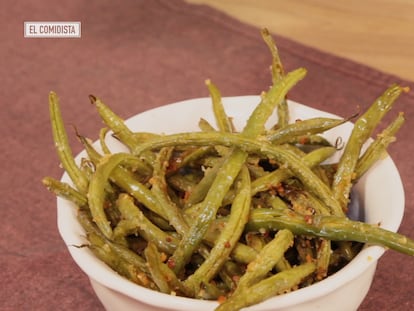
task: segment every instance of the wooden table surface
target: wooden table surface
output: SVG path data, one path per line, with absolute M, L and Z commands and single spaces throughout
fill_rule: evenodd
M 246 23 L 260 27 L 266 27 L 272 32 L 289 38 L 312 47 L 355 61 L 409 80 L 414 81 L 414 0 L 292 0 L 286 1 L 280 0 L 186 0 L 191 3 L 206 4 L 220 10 Z

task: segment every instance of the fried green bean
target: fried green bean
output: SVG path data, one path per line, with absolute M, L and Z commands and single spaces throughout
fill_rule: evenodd
M 99 139 L 101 148 L 104 154 L 110 154 L 111 152 L 106 143 L 106 142 L 105 138 L 109 130 L 109 128 L 102 128 L 99 133 Z
M 111 238 L 113 231 L 110 223 L 107 218 L 104 208 L 104 202 L 106 197 L 105 192 L 105 186 L 108 181 L 110 175 L 115 168 L 124 161 L 133 156 L 125 153 L 117 153 L 119 154 L 108 155 L 104 156 L 97 165 L 95 173 L 92 177 L 89 184 L 88 197 L 89 207 L 94 221 L 102 232 L 107 238 Z
M 127 168 L 132 173 L 138 173 L 141 177 L 137 179 L 149 179 L 152 175 L 152 167 L 138 157 L 129 157 L 123 162 L 123 167 Z M 78 134 L 77 136 L 83 145 L 88 155 L 90 161 L 96 166 L 102 158 L 103 156 L 96 150 L 92 144 L 89 139 Z
M 291 187 L 287 186 L 280 195 L 284 199 L 289 202 L 290 208 L 296 212 L 305 215 L 321 214 L 322 215 L 330 215 L 331 213 L 329 209 L 317 198 L 311 193 L 301 188 Z
M 163 211 L 161 208 L 159 202 L 155 198 L 147 187 L 137 180 L 136 176 L 130 171 L 129 171 L 119 166 L 114 168 L 110 176 L 109 177 L 112 181 L 126 192 L 133 196 L 135 199 L 144 205 L 149 209 L 158 215 L 163 216 Z M 84 146 L 87 153 L 90 158 L 95 165 L 98 165 L 102 158 L 102 157 L 93 147 L 88 140 L 83 137 L 79 137 Z M 127 157 L 122 161 L 128 162 L 129 159 L 131 162 L 138 166 L 138 163 L 141 163 L 139 159 L 135 157 Z M 146 173 L 147 173 L 148 166 L 144 165 L 138 169 Z
M 252 182 L 252 195 L 253 195 L 261 191 L 265 191 L 272 187 L 276 187 L 279 183 L 288 178 L 293 176 L 293 173 L 289 170 L 283 167 L 280 168 L 261 177 Z M 311 167 L 315 166 L 326 160 L 333 155 L 336 151 L 336 149 L 332 147 L 323 147 L 315 150 L 306 155 L 301 159 L 306 166 Z
M 161 293 L 172 294 L 178 289 L 171 287 L 170 282 L 172 273 L 168 274 L 168 275 L 164 273 L 165 269 L 163 267 L 164 264 L 161 258 L 161 254 L 158 251 L 156 245 L 150 242 L 145 249 L 144 253 L 147 261 L 149 270 L 151 274 L 152 278 L 157 285 Z
M 216 130 L 206 119 L 202 118 L 199 119 L 198 125 L 201 131 L 208 132 L 212 131 L 216 131 Z
M 156 163 L 154 169 L 154 174 L 150 181 L 152 186 L 151 191 L 156 199 L 159 203 L 162 210 L 164 216 L 180 235 L 186 234 L 189 226 L 185 220 L 181 212 L 178 208 L 170 198 L 167 193 L 167 184 L 165 178 L 166 170 L 171 153 L 174 150 L 170 148 L 163 148 L 158 154 Z
M 104 262 L 114 270 L 118 272 L 119 274 L 136 283 L 142 286 L 149 287 L 142 281 L 142 277 L 140 278 L 138 277 L 139 273 L 135 268 L 135 267 L 128 263 L 120 257 L 115 254 L 102 237 L 101 237 L 94 232 L 90 232 L 87 236 L 90 243 L 89 248 L 98 258 Z M 145 275 L 145 280 L 149 282 L 149 278 Z M 156 290 L 156 287 L 151 288 Z
M 108 240 L 97 227 L 93 221 L 89 212 L 85 210 L 80 210 L 78 213 L 78 218 L 80 223 L 85 230 L 89 241 L 89 247 L 102 261 L 106 263 L 116 271 L 122 275 L 126 276 L 129 279 L 140 285 L 156 290 L 156 286 L 149 277 L 149 273 L 146 262 L 142 257 L 129 249 L 123 246 Z
M 339 149 L 337 145 L 336 144 L 332 144 L 329 140 L 321 135 L 317 134 L 313 135 L 305 135 L 293 137 L 289 142 L 291 144 L 296 144 L 303 145 L 300 147 L 304 148 L 306 147 L 311 148 L 315 146 L 334 146 Z
M 236 152 L 231 154 L 224 163 L 221 171 L 219 171 L 203 203 L 200 214 L 190 226 L 189 230 L 183 236 L 179 245 L 173 255 L 169 259 L 169 264 L 176 273 L 180 271 L 188 261 L 195 249 L 197 248 L 205 234 L 210 224 L 215 217 L 217 209 L 221 206 L 222 199 L 229 189 L 239 172 L 239 166 L 235 166 L 233 162 L 242 163 L 246 160 L 246 155 L 243 151 Z
M 189 207 L 202 201 L 205 197 L 212 184 L 214 181 L 215 177 L 221 168 L 223 163 L 223 160 L 219 161 L 221 162 L 216 163 L 216 165 L 206 170 L 203 177 L 200 181 L 192 190 L 185 202 L 185 207 Z
M 268 47 L 272 57 L 271 69 L 272 75 L 272 80 L 273 84 L 277 84 L 281 81 L 285 74 L 285 73 L 276 44 L 273 38 L 269 32 L 265 27 L 261 32 L 262 38 Z M 289 111 L 286 96 L 283 100 L 279 102 L 277 108 L 278 122 L 277 127 L 282 128 L 289 124 Z
M 316 270 L 316 279 L 320 280 L 327 276 L 329 270 L 329 266 L 331 262 L 331 253 L 332 255 L 331 241 L 327 239 L 323 238 L 315 239 L 314 237 L 314 242 L 316 246 L 315 255 L 317 269 Z M 306 201 L 301 204 L 308 205 L 312 212 L 314 212 L 310 214 L 325 215 L 330 215 L 330 211 L 326 209 L 324 205 L 320 203 L 318 199 L 314 197 L 311 193 L 307 193 L 305 190 L 301 192 L 306 195 Z
M 73 202 L 76 206 L 81 207 L 87 206 L 88 202 L 86 196 L 75 189 L 68 184 L 57 180 L 51 177 L 43 177 L 42 182 L 47 189 L 55 194 L 55 195 L 63 198 Z
M 232 125 L 228 116 L 226 115 L 224 107 L 222 101 L 221 94 L 219 90 L 216 86 L 216 85 L 211 82 L 208 78 L 205 82 L 208 88 L 212 102 L 213 111 L 215 116 L 216 123 L 219 130 L 219 131 L 226 132 L 233 132 Z
M 372 134 L 375 128 L 386 114 L 392 107 L 395 101 L 405 90 L 407 89 L 398 85 L 391 85 L 384 93 L 378 97 L 365 113 L 358 118 L 351 132 L 351 134 L 340 159 L 336 173 L 334 177 L 332 188 L 334 197 L 341 205 L 343 210 L 345 211 L 349 201 L 349 196 L 352 185 L 352 182 L 355 177 L 355 168 L 363 145 Z
M 133 196 L 136 200 L 153 212 L 162 217 L 165 218 L 164 212 L 160 204 L 151 191 L 143 184 L 138 181 L 137 180 L 134 175 L 130 172 L 120 167 L 116 167 L 113 171 L 110 177 L 113 182 L 126 192 Z
M 325 278 L 328 274 L 329 270 L 329 266 L 331 262 L 331 256 L 332 252 L 331 241 L 327 239 L 322 239 L 322 238 L 318 240 L 317 239 L 316 261 L 316 271 L 315 276 L 316 280 L 321 280 Z
M 239 149 L 234 149 L 223 164 L 222 170 L 219 171 L 203 202 L 203 207 L 200 214 L 183 237 L 179 245 L 174 253 L 169 259 L 169 263 L 173 270 L 177 273 L 185 266 L 194 250 L 198 247 L 209 226 L 215 217 L 217 211 L 220 206 L 225 195 L 232 185 L 235 178 L 238 174 L 247 157 L 247 153 Z M 285 96 L 290 89 L 292 87 L 305 76 L 306 70 L 302 69 L 298 69 L 286 75 L 278 84 L 273 86 L 254 110 L 247 122 L 242 132 L 242 136 L 253 138 L 263 133 L 266 122 L 272 113 L 275 107 Z
M 162 230 L 151 222 L 134 203 L 132 197 L 126 194 L 121 194 L 118 198 L 116 204 L 122 215 L 122 219 L 116 226 L 113 231 L 113 239 L 116 241 L 120 240 L 128 235 L 139 233 L 146 240 L 156 245 L 158 249 L 168 254 L 172 254 L 174 251 L 178 243 L 178 239 Z
M 355 180 L 357 180 L 364 175 L 367 170 L 382 157 L 386 156 L 386 150 L 390 143 L 395 142 L 395 135 L 405 121 L 403 113 L 400 113 L 392 123 L 380 133 L 374 141 L 370 145 L 364 153 L 359 159 L 356 165 L 355 172 Z
M 272 80 L 273 84 L 277 84 L 282 78 L 285 74 L 285 72 L 280 57 L 277 46 L 273 38 L 268 30 L 268 29 L 265 28 L 261 30 L 261 34 L 262 38 L 268 47 L 270 51 L 272 58 L 271 70 L 272 72 Z
M 181 168 L 190 165 L 200 159 L 202 159 L 207 156 L 211 154 L 215 154 L 215 150 L 214 147 L 210 146 L 206 146 L 204 147 L 200 147 L 190 151 L 187 153 L 182 157 L 181 156 L 180 162 L 176 163 L 174 167 L 174 172 L 175 172 Z
M 89 95 L 89 100 L 90 98 L 91 103 L 95 105 L 97 109 L 99 114 L 105 123 L 113 132 L 116 137 L 124 143 L 127 147 L 131 149 L 135 147 L 136 143 L 137 143 L 134 135 L 132 131 L 125 125 L 124 120 L 117 115 L 106 105 L 98 98 L 93 95 Z
M 277 295 L 279 295 L 289 291 L 296 287 L 308 276 L 314 272 L 316 267 L 314 263 L 306 263 L 278 273 L 267 278 L 248 288 L 241 291 L 237 294 L 236 293 L 215 309 L 217 311 L 236 311 L 241 309 L 258 303 Z
M 59 103 L 59 99 L 55 92 L 49 92 L 49 108 L 53 137 L 58 156 L 60 160 L 63 167 L 69 176 L 76 187 L 81 193 L 86 194 L 88 187 L 88 180 L 86 176 L 78 166 L 75 161 L 73 155 L 72 151 L 69 145 L 67 134 L 64 126 Z
M 215 132 L 197 132 L 193 133 L 185 133 L 166 135 L 159 139 L 154 140 L 150 143 L 142 144 L 134 151 L 137 156 L 142 152 L 167 146 L 182 145 L 196 145 L 200 146 L 204 145 L 215 144 L 231 147 L 236 147 L 249 153 L 257 153 L 269 158 L 274 159 L 293 172 L 297 178 L 301 180 L 303 184 L 319 197 L 332 211 L 336 215 L 344 215 L 342 208 L 337 200 L 334 199 L 330 188 L 321 180 L 317 177 L 313 171 L 302 162 L 300 158 L 280 146 L 270 144 L 265 140 L 260 140 L 250 139 L 241 135 Z
M 250 190 L 250 177 L 247 169 L 245 166 L 241 171 L 240 184 L 241 182 L 238 193 L 233 202 L 230 215 L 224 228 L 215 242 L 214 246 L 210 252 L 209 256 L 203 263 L 186 281 L 186 285 L 195 289 L 195 293 L 199 291 L 201 284 L 210 282 L 228 258 L 234 247 L 237 243 L 243 231 L 249 215 L 251 197 Z
M 325 238 L 334 241 L 353 241 L 382 246 L 409 255 L 414 256 L 414 241 L 403 235 L 382 228 L 375 224 L 370 224 L 351 220 L 345 217 L 318 215 L 301 215 L 292 211 L 268 209 L 263 208 L 251 211 L 250 219 L 246 226 L 246 231 L 259 230 L 272 230 L 287 229 L 291 230 L 294 234 L 315 236 Z
M 275 144 L 282 144 L 290 141 L 296 137 L 300 137 L 306 135 L 312 135 L 322 133 L 328 130 L 338 126 L 348 121 L 348 119 L 343 119 L 327 118 L 317 117 L 312 119 L 300 120 L 295 122 L 284 126 L 270 133 L 266 136 L 268 140 Z
M 286 95 L 291 88 L 298 82 L 305 77 L 307 71 L 303 68 L 299 68 L 285 75 L 278 83 L 274 84 L 268 92 L 264 95 L 262 95 L 261 101 L 258 105 L 254 110 L 248 119 L 242 134 L 246 137 L 250 138 L 254 138 L 264 133 L 265 131 L 265 124 L 267 120 L 273 112 L 276 105 L 283 101 Z
M 282 229 L 276 233 L 275 237 L 268 243 L 262 249 L 254 260 L 248 264 L 245 274 L 241 278 L 237 288 L 235 294 L 251 286 L 259 281 L 264 278 L 266 274 L 274 268 L 274 267 L 282 258 L 287 249 L 293 245 L 293 240 L 294 236 L 290 231 L 286 229 Z

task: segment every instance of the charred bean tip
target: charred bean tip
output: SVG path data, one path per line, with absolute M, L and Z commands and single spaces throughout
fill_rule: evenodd
M 97 97 L 91 94 L 90 93 L 89 97 L 91 104 L 95 104 L 97 100 Z

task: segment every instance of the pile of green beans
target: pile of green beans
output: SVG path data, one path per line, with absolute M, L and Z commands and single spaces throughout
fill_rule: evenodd
M 338 152 L 339 147 L 328 142 L 321 134 L 350 120 L 325 118 L 289 121 L 287 94 L 307 74 L 304 68 L 285 73 L 275 44 L 267 30 L 262 30 L 262 37 L 270 49 L 272 57 L 272 87 L 261 95 L 261 100 L 242 129 L 237 130 L 223 107 L 220 91 L 210 80 L 205 81 L 211 96 L 216 125 L 200 119 L 200 131 L 165 135 L 131 131 L 119 116 L 95 96 L 89 96 L 106 126 L 99 134 L 100 150 L 87 138 L 77 134 L 88 155 L 78 165 L 73 156 L 61 114 L 58 97 L 53 91 L 49 96 L 50 117 L 54 141 L 59 158 L 72 183 L 66 183 L 47 176 L 43 180 L 44 185 L 55 194 L 73 202 L 78 207 L 78 218 L 85 231 L 89 247 L 95 255 L 120 274 L 139 285 L 168 294 L 221 302 L 216 310 L 238 310 L 277 295 L 313 284 L 336 272 L 356 256 L 365 243 L 378 245 L 414 256 L 414 240 L 373 225 L 348 219 L 347 212 L 352 187 L 375 162 L 383 156 L 404 121 L 402 112 L 374 139 L 366 151 L 362 150 L 398 97 L 408 89 L 392 84 L 361 116 L 355 116 L 355 125 L 338 164 L 326 164 L 326 160 Z M 109 132 L 131 151 L 112 153 L 104 139 Z M 276 109 L 280 121 L 269 129 L 264 125 Z

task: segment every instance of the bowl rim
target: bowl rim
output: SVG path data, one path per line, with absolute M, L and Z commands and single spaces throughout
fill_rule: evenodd
M 88 248 L 73 247 L 83 239 L 82 229 L 79 224 L 75 229 L 67 221 L 69 217 L 74 217 L 74 208 L 69 212 L 68 205 L 74 207 L 72 203 L 58 196 L 57 201 L 57 218 L 59 232 L 66 245 L 71 256 L 84 273 L 97 282 L 113 290 L 126 295 L 134 299 L 156 307 L 169 308 L 173 307 L 179 310 L 192 310 L 196 307 L 201 310 L 214 308 L 218 303 L 214 301 L 206 301 L 183 297 L 178 297 L 162 293 L 142 287 L 130 281 L 119 275 L 96 257 Z M 259 304 L 249 307 L 248 310 L 260 310 L 269 308 L 277 303 L 278 308 L 290 306 L 292 301 L 296 304 L 316 299 L 334 291 L 343 284 L 351 282 L 380 258 L 386 250 L 381 246 L 366 246 L 354 259 L 339 271 L 323 280 L 308 287 L 304 288 L 271 298 Z M 396 191 L 395 197 L 399 197 L 395 205 L 400 209 L 393 211 L 392 219 L 386 219 L 385 228 L 392 231 L 397 231 L 401 223 L 404 211 L 405 200 L 402 182 L 397 168 L 392 158 L 389 156 L 381 161 L 380 165 L 388 165 L 391 170 L 393 183 Z M 142 119 L 152 114 L 163 113 L 182 107 L 188 107 L 195 104 L 210 105 L 212 100 L 208 97 L 202 97 L 177 102 L 150 109 L 132 116 L 125 121 L 129 127 L 137 118 Z M 226 109 L 233 107 L 238 102 L 249 103 L 250 108 L 254 107 L 261 97 L 255 95 L 239 96 L 223 97 L 223 103 Z M 304 110 L 316 116 L 338 117 L 337 115 L 317 109 L 289 100 L 290 113 Z M 64 173 L 62 177 L 62 181 L 69 182 L 68 174 Z M 75 157 L 78 161 L 85 154 L 83 150 Z

